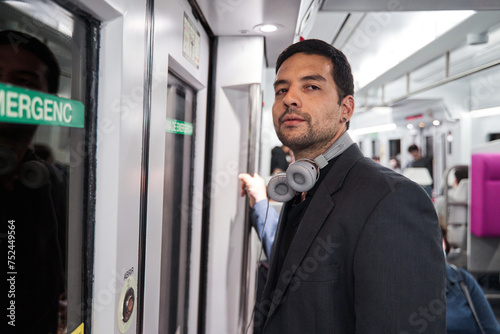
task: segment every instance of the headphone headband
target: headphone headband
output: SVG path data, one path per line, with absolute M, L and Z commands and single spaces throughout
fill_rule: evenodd
M 328 160 L 329 161 L 339 155 L 344 151 L 351 145 L 354 143 L 352 139 L 347 132 L 344 132 L 328 149 L 324 154 L 320 155 L 313 160 L 320 169 L 324 168 L 328 164 Z
M 276 201 L 285 202 L 293 198 L 297 192 L 309 191 L 313 187 L 317 180 L 319 175 L 316 166 L 320 169 L 324 168 L 329 163 L 327 162 L 344 152 L 348 147 L 354 143 L 348 133 L 344 132 L 328 149 L 325 153 L 320 155 L 313 160 L 305 159 L 298 160 L 290 165 L 285 173 L 281 173 L 272 177 L 269 182 L 268 187 L 268 193 L 270 198 Z

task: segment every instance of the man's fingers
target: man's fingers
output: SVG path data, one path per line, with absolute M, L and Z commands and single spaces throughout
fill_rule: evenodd
M 245 189 L 247 184 L 248 178 L 250 175 L 246 173 L 242 173 L 237 177 L 240 179 L 241 191 L 241 195 L 242 197 L 245 195 L 246 189 Z

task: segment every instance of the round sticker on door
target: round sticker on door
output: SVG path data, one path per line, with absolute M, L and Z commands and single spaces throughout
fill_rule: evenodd
M 135 312 L 135 307 L 137 295 L 136 294 L 136 284 L 135 279 L 130 275 L 126 280 L 121 294 L 118 306 L 118 327 L 121 333 L 126 333 L 130 327 L 132 320 L 131 320 Z

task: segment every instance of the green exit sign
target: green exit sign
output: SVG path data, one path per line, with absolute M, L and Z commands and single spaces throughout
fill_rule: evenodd
M 166 132 L 177 134 L 188 135 L 192 135 L 193 133 L 193 124 L 191 123 L 173 119 L 167 118 L 166 121 Z
M 53 95 L 43 93 L 5 84 L 0 84 L 0 122 L 4 122 L 28 124 L 38 124 L 82 128 L 84 127 L 84 105 L 78 101 L 57 97 Z

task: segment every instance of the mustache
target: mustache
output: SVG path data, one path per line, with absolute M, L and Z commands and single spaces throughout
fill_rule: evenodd
M 284 112 L 278 119 L 279 124 L 281 124 L 283 123 L 283 119 L 286 115 L 290 114 L 295 115 L 303 119 L 307 122 L 310 123 L 311 117 L 309 114 L 303 112 L 299 112 L 296 108 L 292 107 L 290 108 L 286 108 Z

